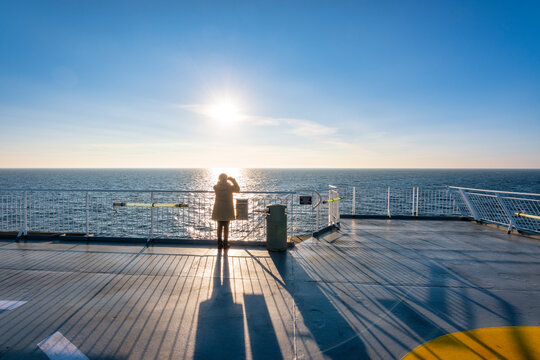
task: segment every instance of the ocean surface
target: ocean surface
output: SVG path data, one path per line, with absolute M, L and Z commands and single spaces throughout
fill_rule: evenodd
M 109 189 L 152 190 L 210 190 L 222 171 L 237 179 L 243 191 L 291 191 L 303 189 L 312 189 L 319 190 L 328 189 L 328 185 L 347 185 L 361 187 L 374 187 L 378 186 L 436 188 L 449 185 L 495 190 L 540 193 L 540 169 L 523 170 L 507 169 L 502 170 L 490 169 L 435 169 L 0 169 L 0 189 L 24 188 L 29 189 Z

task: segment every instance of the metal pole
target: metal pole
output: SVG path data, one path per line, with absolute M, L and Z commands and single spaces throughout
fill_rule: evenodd
M 25 190 L 24 194 L 24 198 L 23 205 L 24 206 L 23 213 L 23 219 L 21 227 L 19 232 L 17 236 L 17 238 L 19 238 L 23 235 L 26 236 L 27 234 L 27 193 Z
M 151 220 L 150 229 L 146 245 L 148 246 L 149 242 L 150 242 L 153 235 L 154 217 L 154 192 L 151 192 L 151 204 L 152 202 L 151 211 Z
M 314 224 L 312 219 L 313 215 L 313 211 L 314 207 L 313 206 L 313 201 L 311 207 L 310 221 L 311 225 L 311 230 L 312 236 L 313 238 L 314 232 Z M 314 197 L 313 194 L 314 196 L 313 190 L 311 193 L 312 197 L 312 202 Z
M 87 190 L 86 195 L 86 238 L 90 237 L 89 236 L 89 193 Z
M 353 186 L 352 203 L 352 215 L 355 215 L 355 211 L 356 197 L 356 187 Z
M 416 190 L 416 216 L 418 217 L 419 200 L 419 187 L 417 187 Z
M 387 205 L 387 215 L 390 219 L 391 216 L 390 209 L 390 185 L 388 188 Z
M 412 216 L 414 216 L 415 206 L 415 187 L 413 187 L 412 196 L 412 207 L 411 212 Z
M 316 213 L 316 231 L 318 232 L 320 228 L 319 219 L 320 210 L 319 212 L 319 206 L 317 206 Z
M 28 213 L 27 196 L 27 193 L 25 190 L 24 197 L 24 236 L 27 236 L 28 225 L 27 221 Z
M 514 227 L 518 230 L 519 230 L 515 224 L 515 222 L 512 214 L 507 207 L 505 203 L 503 198 L 497 193 L 496 196 L 501 206 L 505 212 L 509 220 L 509 226 L 507 232 L 510 233 L 511 233 L 512 229 L 512 227 Z
M 291 229 L 290 236 L 291 242 L 294 242 L 293 238 L 294 236 L 294 228 L 296 217 L 295 213 L 294 212 L 294 208 L 295 198 L 293 194 L 291 197 L 291 216 L 290 220 L 291 224 Z
M 481 219 L 480 218 L 476 210 L 472 204 L 468 195 L 463 189 L 459 189 L 460 194 L 470 212 L 473 217 L 473 218 L 475 221 L 479 221 Z

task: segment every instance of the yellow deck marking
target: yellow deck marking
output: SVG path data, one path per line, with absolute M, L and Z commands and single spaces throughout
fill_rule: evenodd
M 418 347 L 405 356 L 403 360 L 453 359 L 457 360 L 468 359 L 540 359 L 540 327 L 516 326 L 518 327 L 498 327 L 477 329 L 445 335 L 428 342 Z

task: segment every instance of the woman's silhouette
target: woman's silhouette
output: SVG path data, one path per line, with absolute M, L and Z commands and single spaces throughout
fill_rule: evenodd
M 230 221 L 235 219 L 235 214 L 233 202 L 233 193 L 240 191 L 239 185 L 233 177 L 229 177 L 223 173 L 219 175 L 218 182 L 214 187 L 215 195 L 215 201 L 212 214 L 212 220 L 217 221 L 217 226 L 218 248 L 229 247 L 228 240 L 229 227 Z

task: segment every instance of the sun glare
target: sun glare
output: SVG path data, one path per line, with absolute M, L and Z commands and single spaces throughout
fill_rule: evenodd
M 222 102 L 210 106 L 208 114 L 211 118 L 222 123 L 232 123 L 238 121 L 241 117 L 239 108 L 233 103 L 229 102 Z
M 215 181 L 221 173 L 225 173 L 229 176 L 237 178 L 241 176 L 242 174 L 242 169 L 240 168 L 212 168 L 209 170 L 211 170 L 209 175 L 212 181 L 216 182 Z

